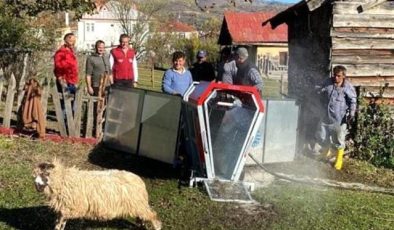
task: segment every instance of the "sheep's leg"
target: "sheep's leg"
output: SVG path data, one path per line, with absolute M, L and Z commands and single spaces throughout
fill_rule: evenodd
M 64 215 L 59 214 L 58 218 L 56 222 L 55 230 L 64 230 L 65 226 L 66 226 L 66 219 L 62 216 Z
M 141 218 L 137 217 L 136 219 L 136 223 L 138 227 L 143 228 L 141 227 L 145 227 L 145 223 L 144 222 Z
M 162 225 L 161 221 L 157 218 L 157 214 L 149 208 L 149 209 L 146 210 L 146 212 L 140 213 L 141 214 L 137 217 L 137 221 L 138 223 L 138 219 L 142 219 L 144 221 L 150 221 L 152 224 L 154 229 L 157 230 L 161 230 L 162 226 Z

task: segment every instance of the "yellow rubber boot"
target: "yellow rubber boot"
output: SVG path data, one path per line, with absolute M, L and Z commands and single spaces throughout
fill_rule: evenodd
M 344 149 L 338 149 L 337 154 L 335 165 L 336 166 L 334 166 L 336 170 L 340 170 L 342 169 L 343 161 Z

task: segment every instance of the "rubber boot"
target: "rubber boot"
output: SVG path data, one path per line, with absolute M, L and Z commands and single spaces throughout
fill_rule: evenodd
M 336 170 L 341 170 L 342 168 L 343 161 L 344 149 L 338 149 L 337 154 L 336 161 L 334 166 Z

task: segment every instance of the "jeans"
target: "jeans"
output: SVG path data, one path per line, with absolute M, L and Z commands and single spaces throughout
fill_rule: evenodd
M 327 152 L 330 147 L 337 149 L 344 149 L 345 147 L 345 138 L 347 134 L 347 127 L 346 123 L 340 124 L 326 124 L 322 122 L 320 122 L 315 136 L 316 138 L 318 147 L 320 147 L 320 152 Z

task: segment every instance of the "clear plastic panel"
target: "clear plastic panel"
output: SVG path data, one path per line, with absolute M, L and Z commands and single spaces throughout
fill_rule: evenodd
M 230 180 L 234 172 L 237 163 L 242 154 L 241 150 L 247 138 L 249 130 L 253 122 L 253 119 L 257 109 L 250 94 L 239 94 L 229 91 L 220 91 L 207 101 L 208 109 L 209 133 L 210 137 L 215 174 L 218 178 Z
M 142 124 L 139 151 L 139 155 L 145 156 L 157 160 L 168 163 L 173 163 L 174 157 L 176 152 L 177 146 L 178 131 L 181 108 L 181 97 L 173 96 L 155 92 L 148 92 L 145 95 L 144 103 L 141 122 Z
M 136 153 L 137 151 L 138 137 L 140 129 L 141 112 L 143 103 L 144 91 L 136 89 L 129 89 L 117 88 L 113 87 L 111 91 L 107 105 L 104 135 L 103 140 L 106 145 L 112 148 L 131 153 Z
M 294 100 L 267 100 L 266 105 L 266 114 L 264 124 L 261 128 L 264 134 L 263 155 L 263 163 L 288 162 L 294 160 L 296 149 L 298 119 L 298 107 Z

